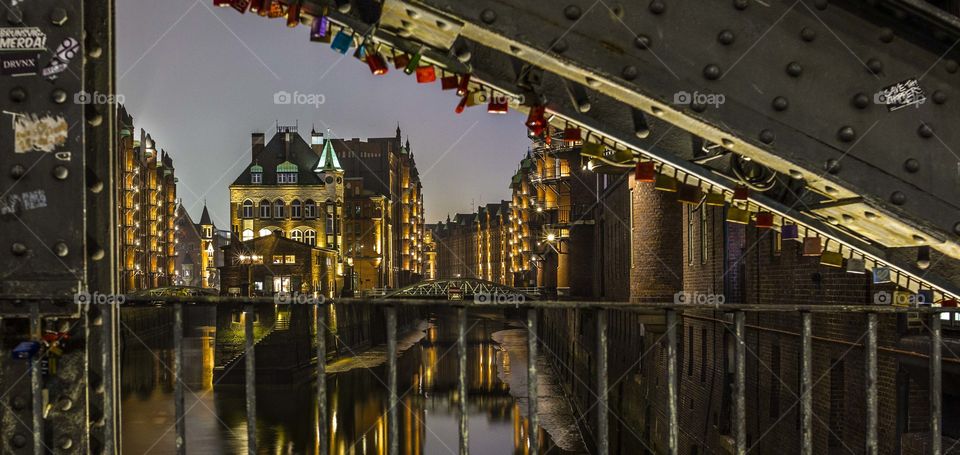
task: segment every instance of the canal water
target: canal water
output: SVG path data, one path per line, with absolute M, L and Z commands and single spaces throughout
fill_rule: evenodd
M 469 397 L 470 449 L 473 454 L 530 454 L 526 441 L 526 341 L 522 325 L 496 314 L 473 315 L 468 322 L 467 384 Z M 458 417 L 456 320 L 452 312 L 429 316 L 418 327 L 404 334 L 398 366 L 400 453 L 413 455 L 458 454 Z M 122 427 L 124 453 L 174 454 L 173 355 L 168 325 L 141 324 L 124 335 L 122 361 Z M 214 384 L 214 314 L 187 314 L 184 331 L 184 371 L 187 444 L 188 453 L 209 454 L 246 454 L 247 427 L 243 387 Z M 333 362 L 327 378 L 330 454 L 386 454 L 388 425 L 385 417 L 387 406 L 386 365 L 375 359 L 383 347 L 375 347 L 368 352 Z M 311 379 L 301 384 L 257 386 L 257 436 L 261 454 L 318 454 L 316 393 Z M 543 359 L 539 384 L 541 418 L 547 428 L 540 431 L 541 453 L 560 454 L 585 453 L 573 415 L 555 384 Z

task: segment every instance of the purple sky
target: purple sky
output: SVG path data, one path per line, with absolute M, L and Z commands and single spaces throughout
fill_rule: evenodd
M 450 213 L 471 211 L 473 206 L 509 197 L 508 181 L 528 145 L 522 116 L 514 112 L 504 116 L 488 114 L 482 106 L 473 107 L 458 117 L 453 111 L 458 101 L 454 93 L 441 91 L 439 83 L 418 85 L 414 77 L 392 69 L 387 76 L 374 77 L 364 63 L 331 50 L 327 44 L 310 42 L 306 25 L 288 30 L 283 19 L 268 19 L 249 14 L 241 15 L 229 8 L 213 8 L 211 0 L 117 1 L 118 88 L 138 130 L 142 127 L 172 156 L 179 181 L 178 192 L 192 216 L 198 220 L 204 198 L 217 226 L 228 230 L 228 185 L 250 162 L 250 132 L 257 130 L 271 133 L 277 121 L 282 125 L 298 123 L 306 134 L 314 123 L 318 130 L 331 128 L 334 137 L 373 137 L 394 136 L 397 121 L 410 140 L 422 177 L 427 222 L 436 222 Z M 323 105 L 274 105 L 274 94 L 279 91 L 323 95 Z

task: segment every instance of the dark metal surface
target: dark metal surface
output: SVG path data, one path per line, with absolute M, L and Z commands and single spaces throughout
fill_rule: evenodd
M 942 429 L 943 431 L 942 406 L 942 335 L 941 321 L 937 314 L 929 318 L 930 344 L 929 369 L 929 387 L 930 451 L 931 455 L 941 455 L 943 450 Z
M 801 315 L 801 361 L 800 384 L 800 403 L 801 455 L 813 455 L 813 432 L 812 423 L 813 412 L 812 367 L 812 314 L 804 311 Z
M 667 442 L 669 455 L 679 455 L 679 437 L 678 404 L 679 380 L 677 366 L 677 334 L 678 316 L 676 311 L 668 310 L 666 313 L 667 336 L 666 340 L 667 380 L 667 399 L 668 417 L 667 415 L 668 435 Z
M 608 315 L 606 309 L 598 309 L 596 313 L 597 379 L 597 435 L 597 454 L 602 455 L 607 455 L 609 451 L 609 414 L 608 399 L 609 395 L 608 382 L 608 341 L 607 324 Z
M 257 455 L 256 422 L 256 371 L 255 348 L 254 321 L 255 313 L 253 305 L 246 305 L 244 310 L 245 326 L 244 338 L 245 342 L 244 357 L 245 355 L 245 388 L 247 436 L 247 441 L 248 455 Z
M 734 451 L 735 455 L 744 455 L 747 449 L 746 418 L 746 366 L 745 317 L 745 312 L 734 312 L 734 336 L 735 350 L 734 357 L 735 367 L 734 390 L 735 394 L 734 401 L 734 436 L 735 440 Z
M 317 361 L 316 370 L 317 404 L 318 408 L 317 415 L 319 455 L 327 455 L 329 451 L 329 441 L 327 415 L 326 359 L 327 352 L 326 347 L 326 339 L 327 331 L 326 314 L 327 308 L 323 306 L 317 306 L 315 309 L 316 327 L 316 351 Z
M 398 412 L 399 400 L 397 386 L 397 315 L 396 305 L 389 305 L 385 307 L 386 317 L 387 343 L 388 379 L 389 398 L 388 403 L 388 455 L 399 455 L 399 431 Z
M 528 419 L 528 430 L 527 435 L 530 449 L 530 453 L 539 453 L 539 441 L 538 437 L 539 431 L 538 397 L 538 392 L 537 375 L 538 371 L 536 361 L 538 353 L 538 314 L 536 309 L 531 308 L 527 310 L 527 350 L 528 348 L 527 369 Z
M 461 307 L 457 309 L 457 325 L 458 363 L 458 372 L 457 383 L 459 399 L 459 451 L 460 455 L 469 455 L 469 450 L 468 396 L 467 381 L 467 342 L 466 338 L 467 328 L 467 312 L 466 308 Z
M 867 455 L 878 455 L 878 412 L 877 379 L 877 314 L 867 314 L 867 333 L 865 341 L 865 376 L 866 398 L 866 422 L 865 451 Z
M 175 375 L 174 388 L 175 427 L 176 431 L 175 448 L 177 455 L 184 455 L 187 453 L 186 440 L 186 427 L 184 401 L 183 366 L 183 304 L 177 302 L 174 306 L 173 345 L 174 343 L 174 371 Z

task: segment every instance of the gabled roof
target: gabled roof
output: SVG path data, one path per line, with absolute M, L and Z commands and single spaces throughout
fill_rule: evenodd
M 200 225 L 212 225 L 211 217 L 210 216 L 206 205 L 205 203 L 203 209 L 202 214 L 200 220 Z
M 333 146 L 333 141 L 329 139 L 324 142 L 324 147 L 321 153 L 320 158 L 315 171 L 344 171 L 340 163 Z
M 289 162 L 297 167 L 298 185 L 320 185 L 325 183 L 313 172 L 319 162 L 320 158 L 307 142 L 296 132 L 285 133 L 281 132 L 274 135 L 272 139 L 251 160 L 251 166 L 243 170 L 231 185 L 252 185 L 250 175 L 252 171 L 262 171 L 262 184 L 273 185 L 277 183 L 277 167 L 285 162 Z M 283 137 L 289 133 L 290 143 L 286 145 Z

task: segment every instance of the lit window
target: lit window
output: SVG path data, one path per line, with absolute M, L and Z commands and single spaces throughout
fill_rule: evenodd
M 275 264 L 283 264 L 284 256 L 280 255 L 274 255 L 272 258 L 272 263 Z
M 291 204 L 291 218 L 296 219 L 301 219 L 301 208 L 302 206 L 300 200 L 294 200 Z
M 244 200 L 242 204 L 242 208 L 241 215 L 242 218 L 253 218 L 253 202 L 249 200 Z
M 276 219 L 284 219 L 284 203 L 280 198 L 274 201 L 273 209 L 274 208 L 273 214 Z
M 284 263 L 289 264 L 296 264 L 296 256 L 294 255 L 285 255 L 284 258 Z
M 271 217 L 271 205 L 270 201 L 266 200 L 262 200 L 260 203 L 260 219 L 267 219 Z
M 314 219 L 316 216 L 316 203 L 312 200 L 306 200 L 303 207 L 303 212 L 304 218 L 309 219 Z
M 247 241 L 253 239 L 254 235 L 254 232 L 250 229 L 245 229 L 242 233 L 242 241 Z
M 262 184 L 262 173 L 258 172 L 252 172 L 251 175 L 251 183 L 254 184 Z
M 312 246 L 316 246 L 317 233 L 314 229 L 310 229 L 305 231 L 305 243 L 306 243 Z
M 303 240 L 303 234 L 300 230 L 296 229 L 295 229 L 290 232 L 290 239 L 295 241 L 302 242 Z
M 264 237 L 269 236 L 273 233 L 272 232 L 270 229 L 262 228 L 261 230 L 260 228 L 258 235 L 260 237 Z

